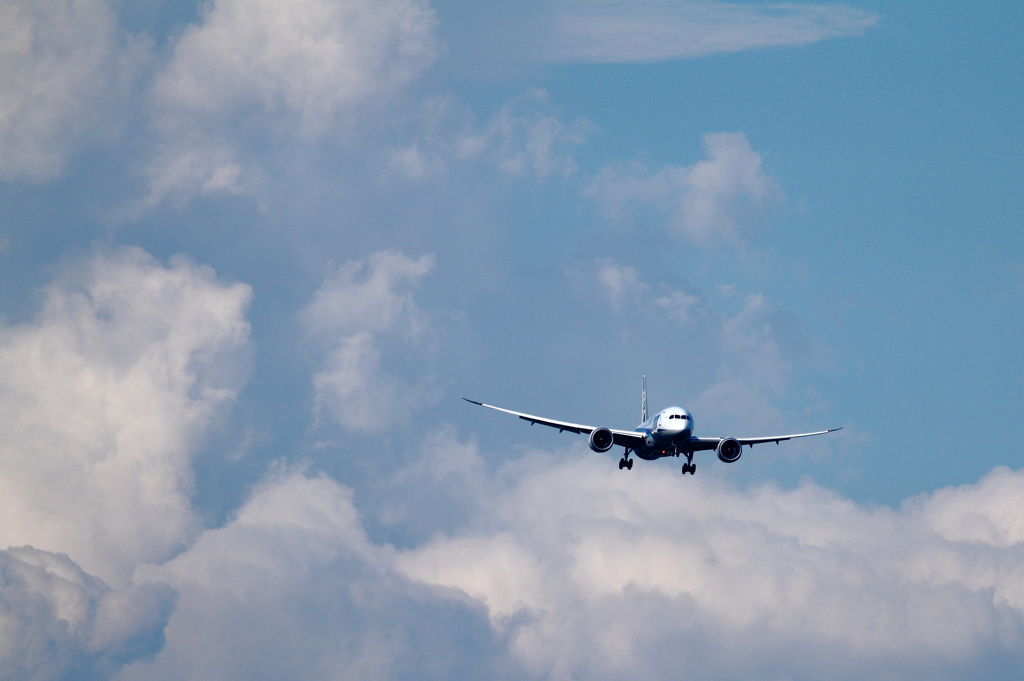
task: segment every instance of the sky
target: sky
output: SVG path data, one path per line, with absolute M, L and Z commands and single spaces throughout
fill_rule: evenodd
M 770 3 L 666 0 L 527 0 L 516 3 L 403 0 L 0 0 L 0 549 L 0 678 L 149 680 L 154 679 L 1022 679 L 1024 654 L 1024 228 L 1024 12 L 1010 3 Z M 698 453 L 696 475 L 681 476 L 677 458 L 617 469 L 618 452 L 592 453 L 585 440 L 467 404 L 461 397 L 566 421 L 629 429 L 639 423 L 642 375 L 652 409 L 687 407 L 699 436 L 760 436 L 843 427 L 837 434 L 746 449 L 734 465 Z

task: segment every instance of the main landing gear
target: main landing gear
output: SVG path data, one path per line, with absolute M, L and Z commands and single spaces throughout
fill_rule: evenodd
M 692 475 L 694 474 L 696 469 L 696 465 L 692 463 L 693 452 L 683 452 L 687 459 L 687 463 L 682 465 L 682 474 L 684 475 L 688 473 Z
M 619 463 L 619 469 L 621 470 L 624 468 L 631 470 L 633 465 L 633 460 L 629 458 L 630 450 L 626 449 L 622 458 Z

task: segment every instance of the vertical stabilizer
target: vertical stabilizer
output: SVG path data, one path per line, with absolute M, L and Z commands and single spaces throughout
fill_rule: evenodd
M 641 423 L 647 422 L 648 417 L 647 397 L 646 384 L 646 376 L 644 375 L 642 379 L 642 412 Z

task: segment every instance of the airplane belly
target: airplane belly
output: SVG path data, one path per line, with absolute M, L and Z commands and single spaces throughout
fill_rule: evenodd
M 650 461 L 666 456 L 661 449 L 653 449 L 646 447 L 637 449 L 632 452 L 639 458 Z
M 654 460 L 664 457 L 671 457 L 684 450 L 683 444 L 690 442 L 690 429 L 679 431 L 657 431 L 647 433 L 644 446 L 635 450 L 636 457 L 646 460 Z

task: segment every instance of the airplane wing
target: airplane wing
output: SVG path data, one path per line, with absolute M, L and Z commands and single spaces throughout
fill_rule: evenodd
M 463 397 L 466 402 L 514 415 L 533 424 L 539 424 L 559 429 L 559 431 L 588 434 L 598 427 L 559 421 L 517 412 L 472 400 Z M 627 431 L 610 429 L 613 435 L 614 444 L 632 448 L 640 447 L 644 441 L 644 434 L 633 431 Z
M 741 445 L 750 446 L 763 443 L 772 442 L 778 443 L 787 440 L 818 435 L 834 432 L 843 429 L 840 426 L 839 428 L 806 433 L 752 438 L 735 438 Z M 692 449 L 695 451 L 716 449 L 719 443 L 724 438 L 705 438 L 691 437 Z

